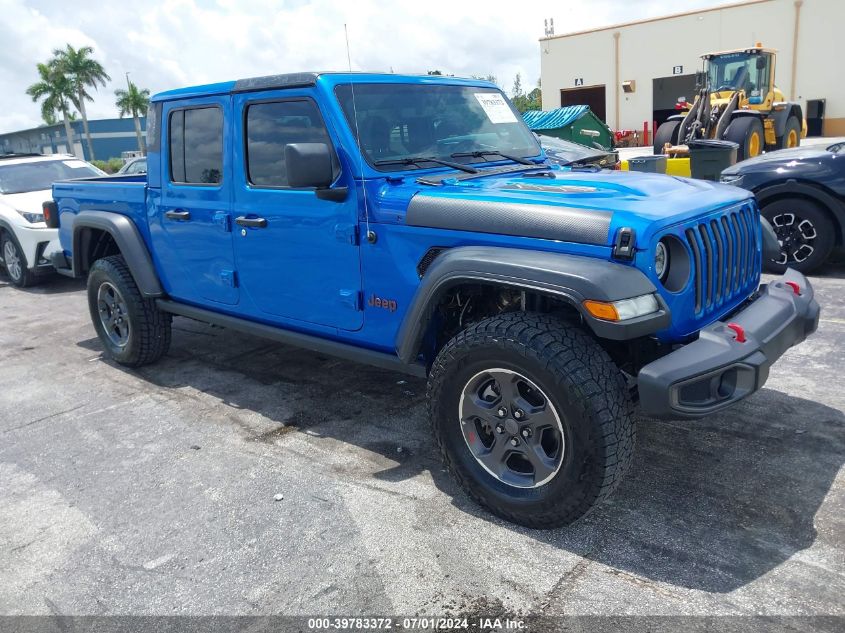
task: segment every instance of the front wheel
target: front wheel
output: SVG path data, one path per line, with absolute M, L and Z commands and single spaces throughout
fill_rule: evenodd
M 25 256 L 15 240 L 6 233 L 0 232 L 2 239 L 0 239 L 0 253 L 2 253 L 2 261 L 11 282 L 15 286 L 21 288 L 33 285 L 36 278 L 34 274 L 28 269 L 28 265 Z
M 765 262 L 765 268 L 770 272 L 781 274 L 788 268 L 792 268 L 804 274 L 808 274 L 814 271 L 825 262 L 834 247 L 836 228 L 830 215 L 816 203 L 802 198 L 783 198 L 763 205 L 761 213 L 772 225 L 781 248 L 780 257 L 775 261 Z
M 574 522 L 613 491 L 629 466 L 633 454 L 634 430 L 632 407 L 622 375 L 604 350 L 579 327 L 548 315 L 512 313 L 486 319 L 455 336 L 438 354 L 429 377 L 428 395 L 433 432 L 446 464 L 456 479 L 476 501 L 504 519 L 532 528 L 553 528 Z
M 738 144 L 737 158 L 737 162 L 760 155 L 764 147 L 764 128 L 762 123 L 756 116 L 742 116 L 732 120 L 727 127 L 724 134 L 724 139 Z

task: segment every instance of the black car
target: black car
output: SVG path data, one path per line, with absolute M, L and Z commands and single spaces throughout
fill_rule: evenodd
M 615 168 L 619 162 L 618 152 L 588 147 L 580 144 L 546 135 L 535 134 L 542 147 L 545 151 L 549 162 L 560 165 L 568 166 L 579 165 L 592 165 L 604 168 Z
M 772 272 L 781 273 L 787 268 L 793 268 L 805 274 L 818 268 L 827 258 L 835 246 L 842 246 L 845 241 L 845 142 L 839 142 L 824 148 L 804 147 L 774 151 L 738 163 L 721 172 L 721 182 L 754 191 L 761 207 L 762 214 L 772 224 L 781 246 L 780 258 L 765 265 Z

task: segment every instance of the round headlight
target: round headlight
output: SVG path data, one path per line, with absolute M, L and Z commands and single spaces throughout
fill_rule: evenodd
M 654 261 L 655 273 L 660 280 L 663 281 L 668 273 L 669 256 L 668 251 L 664 243 L 661 241 L 657 243 L 655 251 L 655 257 Z

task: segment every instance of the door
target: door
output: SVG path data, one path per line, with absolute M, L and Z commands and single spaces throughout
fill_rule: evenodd
M 661 125 L 671 116 L 682 113 L 676 106 L 680 99 L 692 103 L 697 95 L 696 86 L 696 74 L 692 74 L 671 76 L 653 79 L 653 106 L 652 121 L 656 122 L 657 128 Z
M 583 87 L 561 90 L 561 107 L 573 105 L 585 105 L 589 106 L 591 111 L 602 121 L 606 121 L 606 94 L 605 85 L 600 85 L 596 86 Z
M 234 95 L 234 110 L 238 128 L 235 132 L 235 141 L 244 158 L 239 163 L 233 204 L 234 242 L 239 282 L 243 291 L 264 315 L 351 330 L 359 329 L 363 323 L 360 264 L 357 231 L 357 204 L 353 186 L 344 200 L 333 200 L 318 196 L 313 189 L 295 189 L 288 186 L 284 146 L 293 143 L 326 143 L 332 151 L 336 188 L 340 183 L 352 185 L 351 177 L 341 173 L 336 151 L 336 139 L 309 90 L 289 90 L 281 100 L 277 93 L 249 93 Z
M 161 201 L 157 212 L 150 222 L 154 250 L 166 275 L 169 293 L 175 298 L 200 303 L 212 302 L 229 305 L 238 304 L 239 298 L 235 275 L 230 216 L 231 162 L 230 135 L 224 122 L 230 119 L 231 97 L 223 96 L 165 104 L 162 120 L 166 122 L 162 156 Z

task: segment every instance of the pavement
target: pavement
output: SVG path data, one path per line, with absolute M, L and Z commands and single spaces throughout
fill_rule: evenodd
M 475 505 L 446 474 L 427 427 L 423 381 L 310 353 L 180 318 L 175 319 L 172 351 L 156 365 L 130 371 L 104 359 L 89 318 L 83 284 L 63 277 L 24 291 L 0 284 L 0 614 L 150 615 L 379 614 L 709 615 L 845 615 L 845 388 L 845 264 L 832 264 L 812 279 L 824 309 L 818 333 L 789 352 L 775 365 L 765 388 L 727 412 L 689 423 L 639 419 L 636 455 L 631 472 L 612 498 L 573 527 L 538 532 L 499 521 Z

